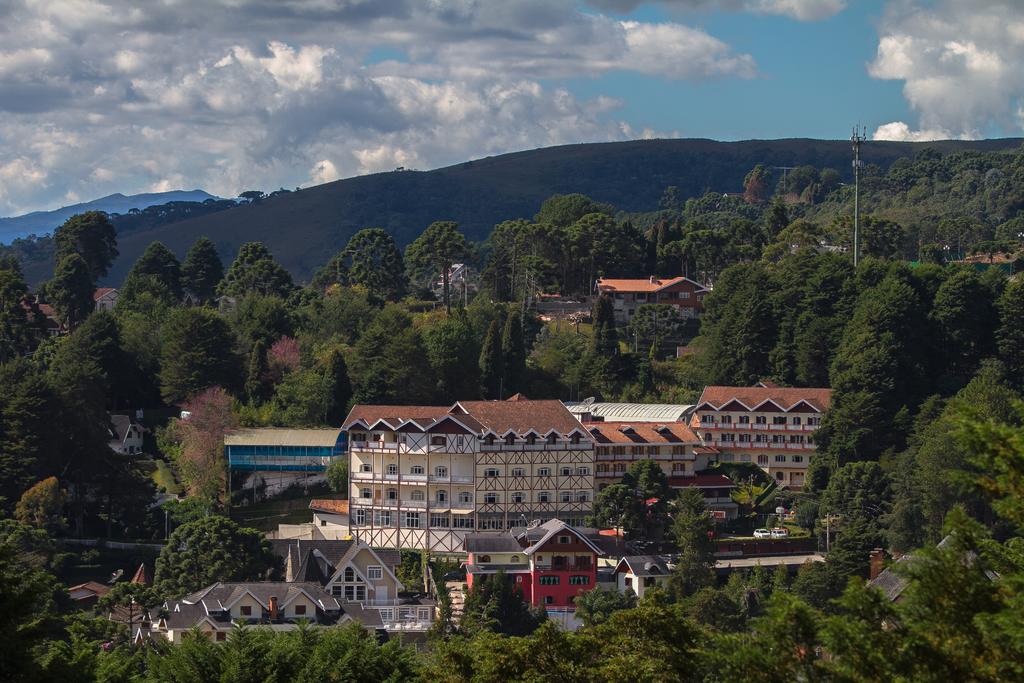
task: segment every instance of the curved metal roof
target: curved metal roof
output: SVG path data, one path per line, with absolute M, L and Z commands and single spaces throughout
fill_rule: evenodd
M 569 402 L 565 403 L 568 410 L 575 414 L 589 413 L 595 417 L 600 417 L 607 421 L 665 422 L 684 421 L 692 410 L 694 405 L 674 404 L 614 403 Z

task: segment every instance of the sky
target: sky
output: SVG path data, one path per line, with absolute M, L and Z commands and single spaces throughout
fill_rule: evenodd
M 1021 136 L 1024 128 L 1024 0 L 382 0 L 0 0 L 0 216 L 57 207 L 110 194 L 201 188 L 224 197 L 249 189 L 295 188 L 398 167 L 429 169 L 495 154 L 560 144 L 645 138 L 702 137 L 724 140 L 795 137 L 848 138 L 853 124 L 865 125 L 870 139 L 901 140 Z

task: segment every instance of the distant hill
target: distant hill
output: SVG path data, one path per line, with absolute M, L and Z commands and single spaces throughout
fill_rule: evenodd
M 202 202 L 208 199 L 218 199 L 213 195 L 199 189 L 190 191 L 180 190 L 156 193 L 146 193 L 127 196 L 120 193 L 50 211 L 38 211 L 15 217 L 0 218 L 0 243 L 8 243 L 14 239 L 32 234 L 43 235 L 51 232 L 68 218 L 79 213 L 96 210 L 111 213 L 126 213 L 133 209 L 140 209 L 175 201 Z
M 707 191 L 740 192 L 746 173 L 759 162 L 769 166 L 812 165 L 837 169 L 848 180 L 851 176 L 851 151 L 849 142 L 798 139 L 722 142 L 700 139 L 678 139 L 568 145 L 494 156 L 430 171 L 398 171 L 355 177 L 278 195 L 267 200 L 123 234 L 119 238 L 120 257 L 113 267 L 107 282 L 118 284 L 132 264 L 152 240 L 160 240 L 181 257 L 196 238 L 205 235 L 213 240 L 227 263 L 244 241 L 262 240 L 298 281 L 305 281 L 360 228 L 378 226 L 390 232 L 402 246 L 411 241 L 433 220 L 456 220 L 470 239 L 483 240 L 500 220 L 532 217 L 551 194 L 580 192 L 629 212 L 654 210 L 666 186 L 675 185 L 684 199 Z M 911 157 L 927 146 L 943 152 L 962 150 L 1000 151 L 1019 148 L 1024 139 L 921 143 L 869 142 L 861 152 L 866 162 L 887 169 L 897 158 Z M 33 283 L 46 279 L 53 265 L 48 262 L 25 263 L 26 277 Z

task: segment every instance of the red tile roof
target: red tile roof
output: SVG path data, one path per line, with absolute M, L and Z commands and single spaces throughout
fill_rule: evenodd
M 587 427 L 594 436 L 595 443 L 599 445 L 607 443 L 638 444 L 660 444 L 675 443 L 700 444 L 701 441 L 686 424 L 676 422 L 658 423 L 622 422 L 603 422 L 587 423 Z
M 98 288 L 94 291 L 93 296 L 93 300 L 97 301 L 104 296 L 112 292 L 116 291 L 116 288 L 104 287 L 102 288 Z
M 518 395 L 507 401 L 463 401 L 453 406 L 400 406 L 354 405 L 342 426 L 347 429 L 360 420 L 371 426 L 379 420 L 383 420 L 393 427 L 404 421 L 413 420 L 423 429 L 449 416 L 479 434 L 489 431 L 502 436 L 510 430 L 520 436 L 532 430 L 543 436 L 552 431 L 564 435 L 576 430 L 587 433 L 581 423 L 557 400 L 530 400 Z
M 818 410 L 823 412 L 829 408 L 831 399 L 831 388 L 788 388 L 756 386 L 752 387 L 706 386 L 698 402 L 697 409 L 701 409 L 704 404 L 709 404 L 715 408 L 720 408 L 735 399 L 751 410 L 766 400 L 771 400 L 784 410 L 789 410 L 803 400 Z
M 726 476 L 718 474 L 699 474 L 691 477 L 669 477 L 669 484 L 671 488 L 685 488 L 689 487 L 706 488 L 722 488 L 726 487 L 731 488 L 735 486 L 734 482 Z
M 450 406 L 407 406 L 385 405 L 368 405 L 358 404 L 353 406 L 343 424 L 343 429 L 348 429 L 356 422 L 360 420 L 370 425 L 382 419 L 393 425 L 406 420 L 433 421 L 449 413 Z
M 605 278 L 599 279 L 597 285 L 600 291 L 615 292 L 656 292 L 688 280 L 699 290 L 704 290 L 703 286 L 696 282 L 684 277 L 661 279 L 657 277 L 643 279 L 617 279 Z
M 349 514 L 349 500 L 319 499 L 312 499 L 308 505 L 311 510 L 344 515 Z

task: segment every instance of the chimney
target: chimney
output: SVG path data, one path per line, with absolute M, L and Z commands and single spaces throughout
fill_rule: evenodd
M 874 548 L 869 555 L 869 562 L 870 568 L 869 579 L 874 580 L 881 574 L 884 569 L 885 557 L 885 551 L 880 548 Z
M 279 616 L 278 599 L 276 596 L 271 596 L 269 600 L 269 605 L 270 621 L 277 621 Z

